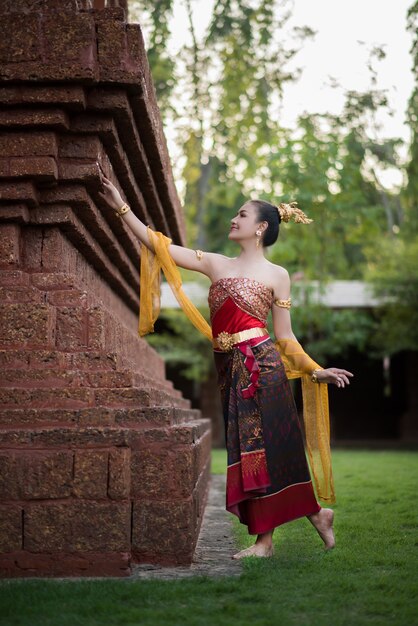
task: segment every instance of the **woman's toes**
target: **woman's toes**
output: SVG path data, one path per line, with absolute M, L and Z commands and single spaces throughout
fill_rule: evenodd
M 239 552 L 232 556 L 233 559 L 239 559 L 252 556 L 259 557 L 269 557 L 273 556 L 274 552 L 273 546 L 267 547 L 260 544 L 254 544 L 254 545 Z

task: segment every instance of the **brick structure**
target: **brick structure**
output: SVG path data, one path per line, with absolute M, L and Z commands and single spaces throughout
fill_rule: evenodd
M 164 363 L 145 341 L 137 338 L 139 244 L 113 212 L 101 207 L 97 161 L 126 194 L 126 199 L 139 217 L 180 244 L 184 241 L 183 217 L 173 182 L 162 128 L 139 26 L 126 23 L 123 4 L 76 0 L 3 0 L 0 6 L 0 460 L 0 570 L 2 576 L 128 575 L 136 562 L 184 564 L 192 560 L 206 498 L 209 473 L 210 427 L 165 377 Z

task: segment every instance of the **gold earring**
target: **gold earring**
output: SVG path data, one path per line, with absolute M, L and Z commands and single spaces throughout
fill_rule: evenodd
M 255 234 L 256 234 L 257 239 L 256 240 L 256 248 L 258 249 L 260 244 L 262 232 L 258 230 L 257 230 Z

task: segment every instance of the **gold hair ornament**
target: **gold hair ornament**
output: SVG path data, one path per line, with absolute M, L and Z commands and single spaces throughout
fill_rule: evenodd
M 281 221 L 288 222 L 293 219 L 295 223 L 310 224 L 313 220 L 307 217 L 303 211 L 297 207 L 297 202 L 293 201 L 288 204 L 284 203 L 280 203 L 277 209 L 280 215 Z

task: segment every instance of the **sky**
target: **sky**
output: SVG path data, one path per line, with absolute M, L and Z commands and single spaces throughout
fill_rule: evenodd
M 377 88 L 386 90 L 390 105 L 393 112 L 391 116 L 382 114 L 376 117 L 381 126 L 378 138 L 401 137 L 406 144 L 399 152 L 407 162 L 410 131 L 406 123 L 406 108 L 414 87 L 411 50 L 412 36 L 406 29 L 406 13 L 414 0 L 293 0 L 293 10 L 287 28 L 308 26 L 316 32 L 315 37 L 307 42 L 286 68 L 302 68 L 302 74 L 297 81 L 285 84 L 283 98 L 279 111 L 282 126 L 295 127 L 297 119 L 303 112 L 340 114 L 345 100 L 344 93 L 349 90 L 362 91 L 371 87 L 367 62 L 371 48 L 377 45 L 383 46 L 387 57 L 377 64 Z M 180 48 L 191 43 L 185 0 L 174 0 L 174 19 L 169 23 L 173 31 L 168 45 L 173 56 Z M 215 0 L 191 0 L 194 26 L 198 41 L 203 39 L 211 16 Z M 166 126 L 165 130 L 177 185 L 181 186 L 180 175 L 182 158 L 175 140 L 175 131 Z M 381 183 L 388 188 L 395 188 L 402 184 L 402 172 L 393 168 L 382 172 Z M 332 87 L 336 83 L 342 87 Z
M 382 135 L 387 136 L 399 136 L 408 141 L 410 133 L 405 125 L 405 115 L 408 99 L 413 91 L 412 59 L 410 52 L 412 37 L 406 30 L 406 14 L 413 0 L 294 0 L 290 24 L 296 26 L 309 26 L 318 33 L 313 40 L 305 43 L 303 48 L 294 59 L 293 66 L 304 68 L 301 78 L 295 83 L 286 85 L 282 113 L 283 124 L 290 125 L 303 111 L 340 113 L 344 99 L 344 89 L 365 90 L 370 86 L 370 79 L 366 67 L 368 52 L 373 45 L 383 45 L 388 56 L 378 66 L 378 88 L 387 89 L 394 115 L 380 120 L 383 125 Z M 174 54 L 185 43 L 190 43 L 184 0 L 174 0 L 174 19 L 170 47 Z M 195 27 L 198 38 L 203 36 L 212 12 L 214 0 L 192 0 Z M 333 89 L 330 85 L 330 76 L 342 85 L 343 89 Z

